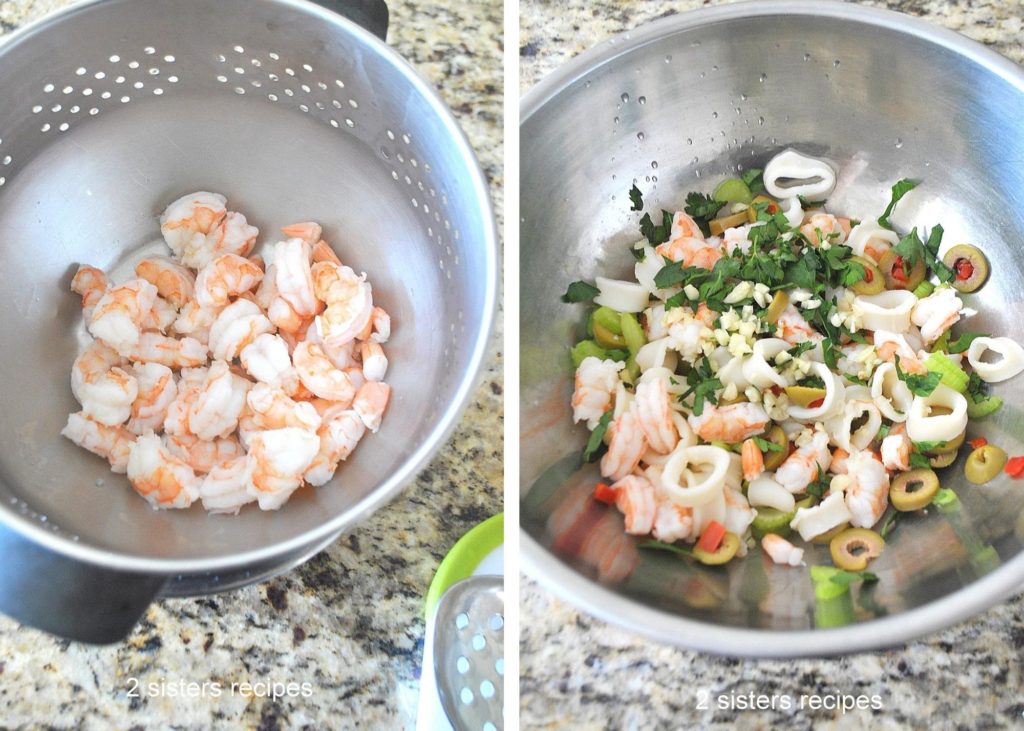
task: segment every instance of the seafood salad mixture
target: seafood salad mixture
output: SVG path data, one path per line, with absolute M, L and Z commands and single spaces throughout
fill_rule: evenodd
M 377 432 L 391 393 L 384 379 L 389 364 L 382 347 L 390 335 L 390 317 L 374 304 L 370 282 L 343 263 L 323 238 L 320 224 L 308 222 L 282 227 L 283 240 L 265 245 L 263 256 L 251 254 L 259 233 L 242 214 L 227 210 L 225 196 L 199 191 L 172 202 L 160 217 L 161 232 L 173 256 L 150 256 L 136 263 L 135 278 L 116 285 L 98 268 L 81 265 L 70 286 L 81 298 L 86 329 L 95 338 L 74 362 L 70 386 L 82 409 L 70 415 L 62 434 L 76 444 L 108 460 L 114 473 L 125 473 L 135 490 L 155 508 L 187 508 L 199 500 L 210 512 L 235 513 L 252 501 L 264 510 L 277 510 L 301 485 L 325 485 L 367 432 Z
M 633 245 L 635 281 L 600 278 L 572 283 L 562 300 L 596 304 L 587 316 L 587 337 L 572 348 L 575 376 L 572 417 L 592 430 L 583 458 L 597 460 L 606 482 L 598 484 L 593 496 L 620 509 L 628 533 L 656 539 L 641 546 L 682 552 L 705 564 L 723 564 L 758 544 L 776 564 L 803 566 L 805 547 L 796 539 L 827 543 L 836 567 L 813 567 L 834 572 L 862 572 L 881 551 L 898 515 L 956 499 L 933 471 L 954 462 L 971 420 L 987 417 L 1001 408 L 1002 399 L 986 393 L 987 384 L 1007 380 L 1024 370 L 1024 348 L 1009 338 L 951 328 L 974 315 L 965 296 L 981 287 L 989 274 L 986 256 L 973 245 L 959 244 L 941 253 L 943 227 L 898 234 L 888 220 L 898 201 L 918 184 L 904 179 L 893 185 L 891 201 L 879 218 L 856 221 L 825 211 L 824 202 L 836 185 L 836 172 L 829 163 L 787 149 L 760 169 L 723 182 L 712 195 L 690 192 L 683 211 L 645 214 L 639 222 L 643 239 Z M 1024 460 L 978 438 L 965 464 L 967 480 L 981 485 L 1002 472 L 1024 477 Z M 633 185 L 632 210 L 643 211 L 642 192 Z

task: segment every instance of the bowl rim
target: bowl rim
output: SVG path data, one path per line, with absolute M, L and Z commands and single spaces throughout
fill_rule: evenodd
M 375 487 L 366 497 L 312 529 L 282 541 L 251 550 L 210 557 L 186 559 L 150 557 L 80 543 L 35 522 L 0 503 L 0 528 L 8 528 L 34 542 L 68 558 L 118 571 L 168 575 L 227 571 L 286 556 L 337 535 L 366 518 L 391 500 L 425 468 L 455 429 L 481 377 L 495 323 L 499 282 L 497 226 L 488 183 L 467 136 L 438 92 L 412 65 L 387 43 L 354 22 L 311 0 L 258 0 L 266 4 L 282 6 L 307 14 L 351 37 L 394 68 L 427 103 L 449 136 L 453 152 L 469 172 L 467 201 L 474 207 L 482 223 L 482 235 L 476 244 L 483 254 L 481 327 L 471 335 L 475 338 L 466 367 L 450 402 L 419 445 L 392 475 Z M 126 2 L 130 0 L 85 0 L 28 23 L 0 41 L 0 54 L 79 14 L 87 12 L 100 5 Z
M 801 630 L 752 629 L 712 624 L 654 608 L 612 590 L 572 569 L 520 526 L 520 556 L 524 572 L 551 593 L 602 620 L 651 639 L 716 655 L 756 658 L 824 657 L 891 647 L 953 625 L 997 604 L 1024 587 L 1024 551 L 984 576 L 942 598 L 893 615 L 836 628 Z M 831 0 L 761 0 L 699 9 L 652 21 L 635 29 L 618 33 L 576 56 L 544 77 L 520 99 L 520 130 L 547 103 L 612 60 L 671 35 L 716 22 L 770 16 L 806 16 L 850 20 L 903 33 L 950 50 L 1010 83 L 1024 94 L 1024 69 L 968 37 L 907 14 Z

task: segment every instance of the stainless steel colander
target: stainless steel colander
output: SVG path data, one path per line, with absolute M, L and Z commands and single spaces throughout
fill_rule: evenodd
M 496 300 L 496 236 L 485 182 L 463 134 L 435 92 L 395 53 L 359 25 L 306 0 L 103 0 L 79 4 L 10 36 L 0 53 L 0 225 L 4 265 L 0 270 L 2 406 L 0 425 L 0 541 L 8 551 L 0 584 L 0 607 L 18 619 L 81 639 L 109 641 L 126 629 L 154 594 L 196 594 L 258 580 L 302 560 L 389 499 L 423 467 L 456 423 L 481 364 Z M 245 509 L 239 517 L 210 516 L 200 509 L 153 512 L 107 464 L 58 436 L 68 412 L 78 409 L 67 384 L 71 363 L 88 338 L 68 282 L 79 264 L 92 264 L 125 276 L 142 255 L 163 248 L 156 218 L 169 201 L 198 188 L 222 192 L 271 241 L 278 226 L 298 220 L 317 220 L 345 261 L 372 279 L 375 297 L 391 314 L 396 328 L 388 349 L 393 398 L 385 424 L 323 488 L 301 490 L 278 514 Z M 382 33 L 380 1 L 339 3 Z
M 965 38 L 903 15 L 848 4 L 806 0 L 731 4 L 664 19 L 605 42 L 544 79 L 523 101 L 521 136 L 521 481 L 524 566 L 553 590 L 604 618 L 667 642 L 714 652 L 753 656 L 822 655 L 890 645 L 958 621 L 1019 589 L 1024 579 L 1024 489 L 1005 475 L 982 488 L 963 479 L 963 458 L 940 475 L 961 496 L 956 510 L 903 517 L 872 569 L 879 583 L 855 589 L 840 623 L 817 607 L 807 570 L 775 566 L 757 552 L 725 569 L 696 566 L 665 553 L 639 550 L 616 512 L 591 499 L 597 469 L 578 465 L 586 431 L 571 424 L 572 372 L 566 350 L 573 343 L 583 308 L 564 305 L 558 298 L 572 280 L 630 274 L 633 261 L 626 248 L 639 237 L 627 193 L 634 180 L 643 191 L 648 209 L 680 210 L 687 190 L 710 191 L 719 180 L 763 163 L 788 146 L 837 161 L 842 174 L 830 208 L 862 217 L 884 208 L 891 184 L 904 176 L 924 181 L 898 208 L 898 227 L 944 225 L 946 247 L 969 240 L 984 248 L 993 266 L 991 280 L 967 302 L 980 313 L 961 327 L 1024 339 L 1022 259 L 1024 188 L 1024 71 Z M 994 388 L 1007 403 L 997 415 L 971 427 L 971 436 L 984 436 L 1013 454 L 1024 452 L 1023 379 L 1019 377 Z M 805 554 L 809 563 L 831 564 L 826 546 L 813 546 Z

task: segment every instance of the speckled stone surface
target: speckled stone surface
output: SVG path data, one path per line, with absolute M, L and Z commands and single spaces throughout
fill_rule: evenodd
M 557 599 L 534 582 L 524 578 L 521 594 L 521 727 L 525 729 L 569 729 L 587 731 L 602 729 L 987 729 L 1024 728 L 1024 596 L 1016 598 L 958 626 L 896 650 L 834 659 L 790 661 L 755 661 L 718 658 L 665 646 L 603 623 Z M 707 2 L 546 2 L 526 0 L 521 4 L 520 85 L 524 92 L 550 71 L 587 48 L 652 19 L 715 3 Z M 1024 2 L 894 0 L 868 3 L 918 15 L 977 39 L 1017 62 L 1024 62 Z M 824 709 L 781 709 L 784 695 L 798 705 L 801 695 L 878 697 L 879 711 L 857 710 L 845 713 Z M 768 704 L 775 695 L 777 710 L 742 710 L 740 703 L 751 704 L 751 694 Z M 697 708 L 702 693 L 708 695 L 708 711 Z
M 502 508 L 502 381 L 501 326 L 499 320 L 483 377 L 459 427 L 428 469 L 399 498 L 302 567 L 263 585 L 202 599 L 162 601 L 152 606 L 132 636 L 121 644 L 99 648 L 64 642 L 0 617 L 0 728 L 118 729 L 307 728 L 413 728 L 415 721 L 424 630 L 422 601 L 438 563 L 461 534 Z M 501 2 L 391 1 L 390 43 L 440 89 L 475 148 L 488 177 L 497 210 L 502 210 L 502 11 Z M 66 0 L 0 1 L 0 29 L 5 33 L 38 16 L 69 4 Z M 309 694 L 270 700 L 263 688 L 232 693 L 230 684 L 246 682 L 309 683 Z M 194 682 L 221 683 L 222 695 L 213 698 L 211 685 L 197 697 L 171 696 L 172 686 Z M 158 685 L 158 695 L 129 699 L 130 678 Z

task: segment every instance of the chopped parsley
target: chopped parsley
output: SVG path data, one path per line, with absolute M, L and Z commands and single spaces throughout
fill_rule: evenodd
M 801 356 L 804 353 L 815 348 L 816 342 L 812 340 L 805 340 L 795 345 L 786 351 L 794 358 Z
M 641 211 L 643 208 L 643 199 L 642 194 L 638 187 L 634 184 L 630 190 L 628 195 L 631 202 L 631 211 Z
M 913 189 L 918 186 L 919 182 L 909 179 L 901 179 L 892 186 L 891 195 L 891 199 L 884 212 L 878 219 L 878 224 L 886 228 L 892 229 L 889 219 L 897 203 L 909 192 Z
M 908 462 L 910 467 L 913 469 L 923 468 L 928 469 L 932 466 L 930 460 L 927 456 L 915 451 L 910 454 Z
M 748 188 L 751 194 L 755 196 L 761 193 L 765 190 L 763 180 L 763 170 L 758 168 L 754 168 L 744 172 L 741 176 L 741 178 Z
M 726 203 L 717 201 L 708 195 L 695 191 L 688 193 L 684 210 L 694 219 L 705 236 L 710 236 L 709 222 Z
M 712 374 L 710 362 L 706 356 L 702 356 L 687 375 L 686 380 L 689 387 L 679 398 L 681 402 L 692 394 L 693 396 L 692 414 L 699 417 L 703 412 L 705 400 L 717 405 L 717 399 L 716 392 L 723 387 L 721 381 Z
M 879 534 L 884 540 L 897 526 L 899 515 L 899 511 L 893 511 L 888 514 L 886 518 L 882 523 L 879 529 Z
M 640 233 L 649 241 L 652 246 L 656 246 L 669 240 L 671 234 L 673 215 L 669 212 L 663 209 L 662 212 L 662 221 L 660 225 L 655 225 L 649 213 L 645 213 L 640 222 Z
M 784 449 L 782 445 L 769 440 L 756 436 L 753 438 L 756 445 L 762 453 L 773 452 L 780 452 Z
M 957 339 L 949 342 L 947 346 L 948 353 L 955 354 L 959 354 L 966 351 L 974 340 L 980 337 L 989 337 L 989 335 L 984 333 L 962 333 Z
M 847 586 L 856 581 L 861 581 L 865 583 L 877 582 L 879 580 L 878 576 L 873 573 L 865 571 L 861 572 L 852 572 L 838 569 L 836 573 L 831 575 L 829 579 L 832 583 L 842 586 Z
M 562 301 L 568 303 L 575 303 L 589 301 L 600 294 L 600 290 L 593 285 L 583 281 L 575 281 L 570 284 L 566 292 L 561 298 Z
M 897 355 L 894 360 L 896 372 L 899 379 L 903 381 L 908 387 L 912 393 L 918 396 L 927 396 L 931 394 L 939 384 L 943 375 L 939 372 L 929 372 L 923 375 L 917 374 L 907 374 L 901 369 L 900 362 L 900 356 Z
M 612 415 L 612 411 L 610 410 L 604 413 L 589 438 L 583 453 L 583 459 L 585 463 L 593 462 L 599 455 L 604 446 L 603 439 L 608 428 Z

